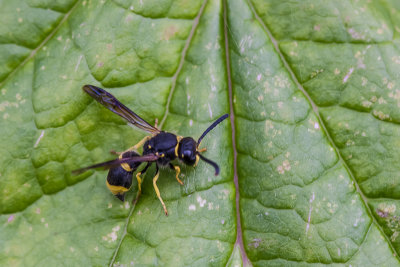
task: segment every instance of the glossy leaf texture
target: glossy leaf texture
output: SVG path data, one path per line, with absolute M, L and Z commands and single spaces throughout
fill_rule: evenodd
M 394 0 L 325 1 L 237 0 L 186 1 L 182 0 L 143 1 L 139 0 L 53 1 L 20 0 L 0 2 L 0 252 L 0 266 L 80 266 L 84 265 L 111 266 L 399 266 L 400 240 L 400 138 L 400 41 L 400 4 Z M 100 105 L 81 90 L 83 84 L 92 84 L 106 89 L 152 125 L 157 121 L 163 130 L 196 138 L 219 116 L 228 112 L 232 116 L 208 134 L 201 145 L 207 149 L 204 155 L 218 162 L 221 168 L 219 177 L 204 161 L 194 168 L 180 164 L 183 187 L 176 181 L 174 171 L 161 169 L 158 186 L 169 212 L 166 218 L 153 188 L 154 165 L 145 177 L 142 194 L 137 204 L 131 204 L 137 193 L 136 178 L 125 202 L 121 202 L 110 193 L 105 185 L 107 171 L 95 170 L 73 177 L 71 170 L 115 158 L 109 151 L 124 151 L 146 135 Z

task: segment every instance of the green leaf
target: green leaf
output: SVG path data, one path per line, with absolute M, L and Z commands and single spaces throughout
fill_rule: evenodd
M 400 240 L 400 128 L 399 96 L 400 72 L 400 5 L 396 0 L 322 1 L 241 0 L 219 1 L 123 1 L 69 1 L 23 0 L 0 2 L 0 130 L 0 248 L 0 266 L 57 266 L 62 265 L 131 266 L 273 266 L 290 265 L 399 266 Z M 170 215 L 166 217 L 152 185 L 154 166 L 145 175 L 142 194 L 136 204 L 131 204 L 137 193 L 136 178 L 125 202 L 117 200 L 104 185 L 107 171 L 95 170 L 73 177 L 72 170 L 115 158 L 109 151 L 123 151 L 143 138 L 145 133 L 128 126 L 125 121 L 100 105 L 81 90 L 86 83 L 105 88 L 152 125 L 157 121 L 163 130 L 196 138 L 219 116 L 228 112 L 232 116 L 209 133 L 201 144 L 208 149 L 204 155 L 218 162 L 222 172 L 216 177 L 212 167 L 201 161 L 196 168 L 181 165 L 182 187 L 176 180 L 173 170 L 163 169 L 157 184 Z

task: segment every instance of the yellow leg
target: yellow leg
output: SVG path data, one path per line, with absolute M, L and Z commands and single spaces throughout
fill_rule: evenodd
M 159 171 L 157 168 L 157 172 L 154 178 L 153 179 L 153 184 L 156 194 L 160 201 L 163 207 L 165 214 L 166 215 L 168 216 L 168 212 L 164 203 L 161 197 L 160 192 L 156 184 L 157 181 L 159 176 Z
M 141 186 L 142 180 L 140 176 L 141 174 L 141 172 L 138 172 L 136 175 L 136 176 L 138 183 L 138 192 L 136 198 L 135 197 L 132 201 L 133 206 L 134 205 L 136 204 L 138 200 L 141 195 Z
M 138 193 L 140 196 L 141 192 L 141 186 L 142 180 L 140 176 L 141 174 L 141 172 L 138 172 L 136 175 L 136 176 L 138 183 Z
M 196 156 L 196 160 L 194 165 L 192 166 L 195 167 L 196 167 L 199 161 L 200 158 L 197 154 Z M 207 149 L 205 148 L 200 149 L 196 150 L 201 153 L 207 151 Z
M 178 182 L 182 185 L 183 185 L 183 183 L 179 178 L 180 171 L 180 167 L 178 166 L 174 166 L 176 173 L 176 178 Z
M 138 184 L 138 193 L 136 199 L 133 200 L 133 203 L 136 203 L 138 200 L 141 194 L 141 186 L 143 179 L 141 177 L 142 173 L 144 175 L 147 170 L 151 165 L 151 162 L 149 162 L 142 171 L 138 172 L 136 175 L 137 180 Z
M 200 158 L 197 154 L 196 156 L 196 160 L 194 165 L 192 166 L 195 167 L 196 167 L 200 159 Z
M 171 163 L 169 163 L 169 167 L 174 170 L 176 171 L 176 178 L 178 182 L 182 185 L 184 184 L 179 178 L 180 171 L 180 167 L 179 166 L 175 166 Z
M 125 152 L 128 151 L 133 151 L 131 150 L 137 151 L 138 148 L 142 147 L 144 143 L 150 139 L 152 138 L 149 136 L 145 136 L 144 138 L 135 145 L 126 150 Z
M 143 144 L 148 140 L 152 138 L 149 136 L 145 136 L 144 138 L 135 145 L 129 148 L 122 152 L 117 152 L 113 150 L 110 151 L 111 154 L 120 155 L 120 156 L 124 153 L 130 151 L 137 151 L 138 148 L 142 146 L 143 146 Z

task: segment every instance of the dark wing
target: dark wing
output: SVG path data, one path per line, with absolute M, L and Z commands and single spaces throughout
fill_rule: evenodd
M 82 89 L 97 101 L 110 110 L 125 119 L 130 123 L 139 128 L 148 132 L 152 134 L 156 134 L 161 131 L 152 126 L 124 105 L 119 101 L 111 94 L 100 88 L 92 85 L 85 85 Z
M 151 162 L 155 161 L 160 157 L 153 154 L 149 154 L 151 155 L 140 156 L 136 156 L 119 159 L 120 158 L 113 160 L 104 162 L 96 164 L 83 168 L 71 171 L 75 175 L 76 175 L 80 174 L 90 169 L 102 167 L 104 167 L 104 169 L 109 169 L 120 165 L 124 163 L 143 162 Z

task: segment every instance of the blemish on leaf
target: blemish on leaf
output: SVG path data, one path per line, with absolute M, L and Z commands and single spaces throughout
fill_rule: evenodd
M 212 117 L 212 110 L 209 102 L 208 104 L 208 109 L 210 117 L 211 119 Z
M 171 37 L 172 37 L 178 32 L 178 28 L 177 30 L 176 26 L 173 25 L 165 29 L 163 35 L 162 40 L 166 40 L 167 41 L 171 39 Z
M 337 68 L 335 68 L 334 73 L 336 75 L 340 74 L 340 70 Z
M 116 241 L 118 236 L 117 237 L 117 233 L 120 229 L 120 227 L 118 224 L 116 227 L 112 228 L 112 232 L 108 234 L 106 235 L 108 236 L 103 236 L 102 238 L 103 240 L 108 242 L 109 243 L 114 242 Z
M 351 36 L 353 39 L 358 40 L 365 39 L 365 35 L 356 31 L 354 28 L 350 28 L 349 27 L 348 32 Z
M 361 85 L 364 86 L 366 85 L 368 81 L 367 78 L 363 77 L 361 77 L 362 82 Z
M 34 147 L 35 149 L 38 145 L 40 141 L 43 137 L 45 132 L 46 131 L 42 130 L 40 135 L 36 141 L 34 145 Z
M 312 208 L 312 204 L 315 199 L 315 194 L 316 193 L 312 192 L 312 195 L 309 200 L 310 205 L 309 208 L 308 218 L 306 227 L 306 231 L 305 233 L 307 236 L 307 234 L 309 230 L 311 219 Z
M 400 56 L 394 56 L 391 58 L 394 63 L 396 64 L 400 64 Z
M 198 196 L 197 198 L 197 202 L 198 202 L 200 207 L 204 207 L 204 205 L 205 205 L 207 201 L 206 200 L 201 198 L 201 196 Z
M 252 240 L 253 241 L 249 243 L 249 247 L 258 248 L 262 240 L 258 238 L 255 238 Z
M 282 75 L 278 75 L 274 77 L 274 85 L 281 88 L 288 88 L 290 85 L 288 78 Z
M 381 111 L 374 110 L 373 113 L 373 115 L 377 117 L 382 120 L 389 119 L 389 115 L 387 114 L 385 114 Z
M 77 71 L 81 61 L 83 57 L 83 55 L 80 55 L 78 59 L 78 61 L 75 67 L 74 71 L 76 72 Z
M 9 223 L 10 223 L 15 219 L 15 215 L 10 215 L 7 221 Z
M 279 174 L 284 174 L 286 170 L 287 171 L 290 171 L 291 167 L 290 162 L 287 160 L 285 160 L 281 163 L 283 164 L 279 166 L 278 165 L 277 170 Z
M 343 83 L 346 83 L 351 75 L 353 73 L 354 69 L 355 68 L 351 67 L 345 76 L 343 80 Z
M 379 210 L 385 212 L 383 213 L 394 214 L 396 210 L 396 205 L 394 204 L 390 204 L 383 203 L 379 204 L 378 208 Z

